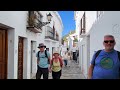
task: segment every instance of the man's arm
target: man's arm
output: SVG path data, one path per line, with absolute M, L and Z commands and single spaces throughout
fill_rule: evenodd
M 88 79 L 92 79 L 93 72 L 95 59 L 96 55 L 96 53 L 94 53 L 90 66 L 88 72 Z
M 47 53 L 49 65 L 48 67 L 51 72 L 51 61 L 50 54 L 47 50 Z
M 39 63 L 39 61 L 37 57 L 37 66 Z
M 50 65 L 51 64 L 51 60 L 49 55 L 48 60 Z
M 51 63 L 50 54 L 47 50 L 47 54 L 49 65 Z
M 92 77 L 94 66 L 95 65 L 91 64 L 88 71 L 88 79 L 91 79 Z
M 50 74 L 52 71 L 52 65 L 53 59 L 50 59 L 50 63 L 49 70 Z
M 39 56 L 38 55 L 39 53 L 37 51 L 36 55 L 37 59 L 37 66 L 39 63 Z

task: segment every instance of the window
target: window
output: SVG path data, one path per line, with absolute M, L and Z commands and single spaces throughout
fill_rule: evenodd
M 43 16 L 38 12 L 40 11 L 34 11 L 35 15 L 35 19 L 36 17 L 35 21 L 37 25 L 42 22 L 42 20 Z
M 53 37 L 55 37 L 55 28 L 53 24 Z
M 42 17 L 44 17 L 38 12 L 40 11 L 34 11 L 36 16 L 36 19 L 40 21 L 42 21 Z
M 29 11 L 28 14 L 28 25 L 30 26 L 34 26 L 34 11 Z
M 47 26 L 47 36 L 53 37 L 53 29 L 49 26 Z
M 59 40 L 59 36 L 56 30 L 56 39 Z
M 86 24 L 85 26 L 86 23 L 84 22 L 86 21 L 85 18 L 85 13 L 84 13 L 82 18 L 81 19 L 81 26 L 80 31 L 80 35 L 85 33 Z
M 29 24 L 30 26 L 34 26 L 39 28 L 38 25 L 42 20 L 42 16 L 43 17 L 39 12 L 40 11 L 29 11 L 28 14 L 29 14 L 28 17 Z

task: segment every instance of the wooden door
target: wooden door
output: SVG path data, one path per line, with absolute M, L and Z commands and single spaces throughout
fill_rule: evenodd
M 23 38 L 21 37 L 19 37 L 18 48 L 18 79 L 23 79 Z
M 7 30 L 4 30 L 0 29 L 0 79 L 7 79 Z

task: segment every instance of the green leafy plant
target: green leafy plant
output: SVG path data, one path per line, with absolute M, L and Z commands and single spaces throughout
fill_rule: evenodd
M 35 24 L 36 14 L 35 16 L 34 11 L 29 11 L 28 16 L 28 22 L 29 26 L 34 26 Z
M 77 42 L 78 42 L 78 39 L 76 38 L 72 41 Z

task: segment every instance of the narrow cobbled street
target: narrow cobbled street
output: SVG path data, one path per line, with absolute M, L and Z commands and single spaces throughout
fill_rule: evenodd
M 67 67 L 63 67 L 62 74 L 61 80 L 62 79 L 84 79 L 84 78 L 81 72 L 79 66 L 78 68 L 78 63 L 77 63 L 74 61 L 70 61 L 68 66 Z
M 81 72 L 79 66 L 78 68 L 78 63 L 74 62 L 76 61 L 71 60 L 71 62 L 70 60 L 67 67 L 63 66 L 61 79 L 85 79 Z M 52 77 L 51 76 L 51 72 L 49 77 L 51 80 Z
M 72 60 L 70 61 L 69 62 L 67 67 L 63 66 L 61 79 L 85 79 L 81 72 L 79 66 L 77 65 L 79 64 Z M 52 75 L 50 72 L 49 77 L 49 79 L 52 79 Z M 36 77 L 32 78 L 35 79 L 35 78 Z

